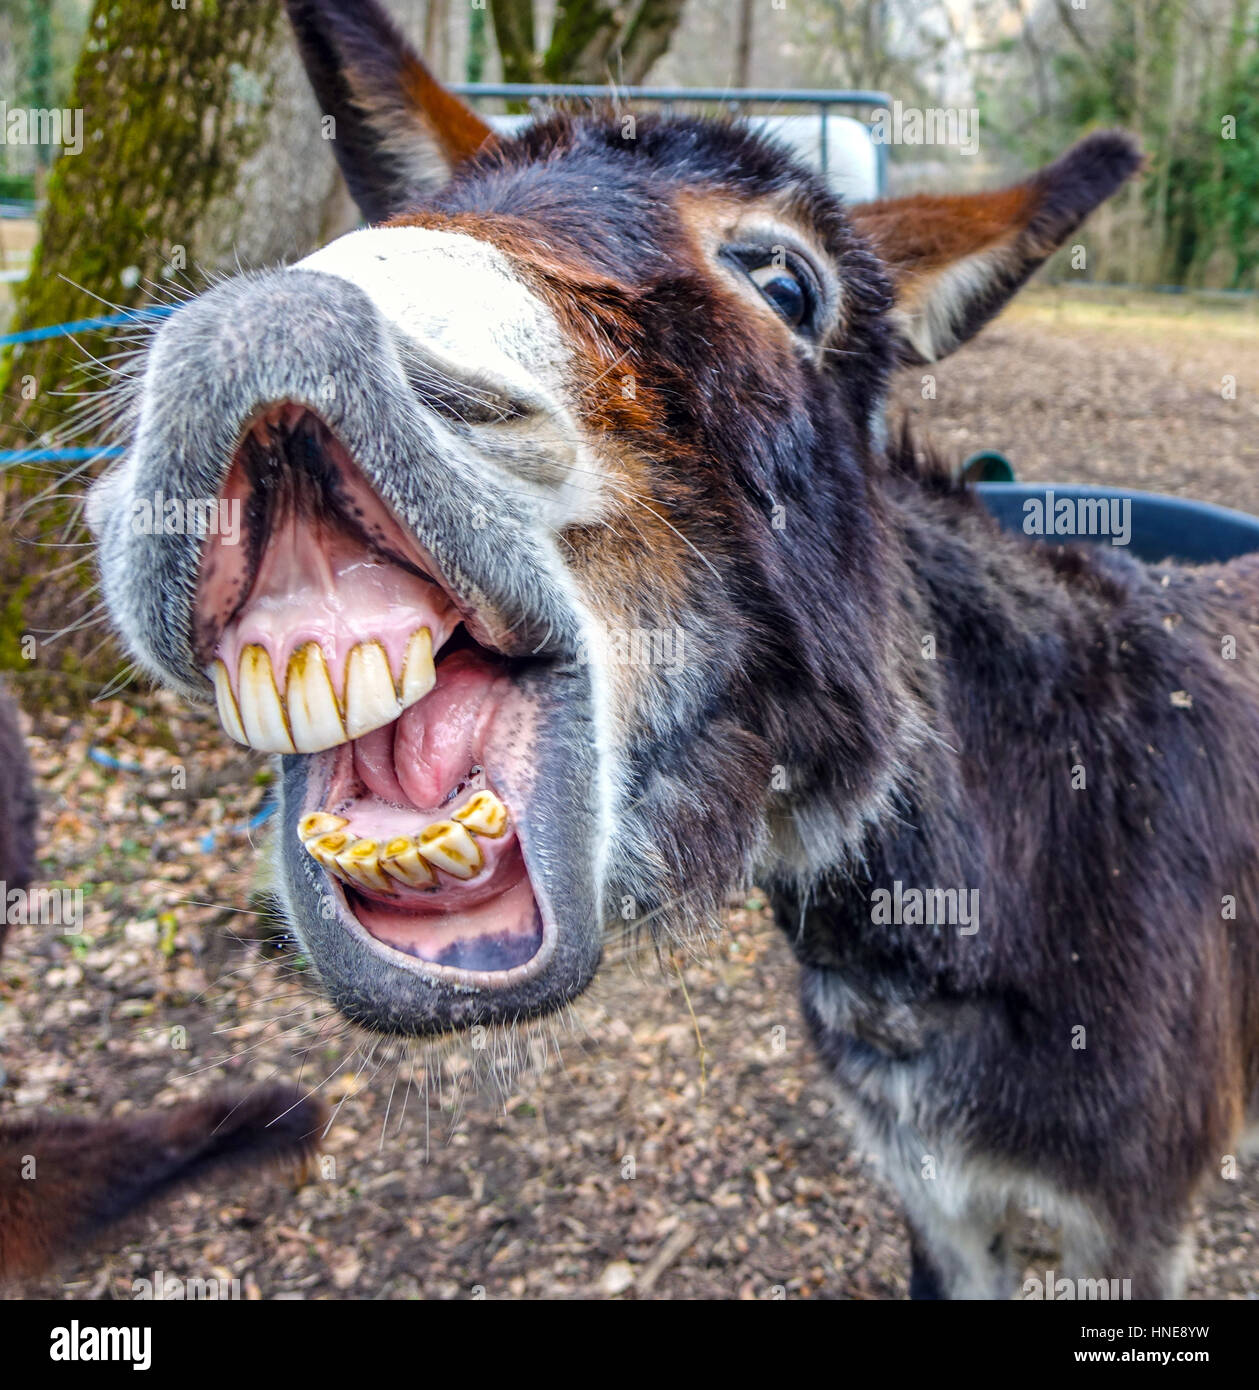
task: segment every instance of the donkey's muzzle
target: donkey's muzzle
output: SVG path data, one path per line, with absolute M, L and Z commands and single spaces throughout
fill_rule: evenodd
M 106 595 L 137 655 L 173 684 L 216 699 L 225 730 L 237 740 L 284 756 L 279 837 L 284 905 L 325 989 L 348 1016 L 382 1032 L 423 1033 L 541 1013 L 578 993 L 592 975 L 600 954 L 597 872 L 603 833 L 588 669 L 578 661 L 583 618 L 554 576 L 548 538 L 524 489 L 508 485 L 481 443 L 493 420 L 454 420 L 440 403 L 444 346 L 405 343 L 369 295 L 340 276 L 297 269 L 228 282 L 183 308 L 157 333 L 144 376 L 135 444 L 93 503 Z M 132 524 L 147 498 L 210 502 L 205 515 L 238 519 L 223 532 L 164 533 Z M 492 390 L 510 422 L 546 414 L 545 392 L 532 399 L 523 376 Z

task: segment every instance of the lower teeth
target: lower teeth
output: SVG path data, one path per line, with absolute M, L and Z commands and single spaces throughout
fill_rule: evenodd
M 420 830 L 415 837 L 394 837 L 382 847 L 376 840 L 350 838 L 347 818 L 324 812 L 309 813 L 299 822 L 298 833 L 305 849 L 324 869 L 350 885 L 393 895 L 399 886 L 424 889 L 438 883 L 436 870 L 463 882 L 472 879 L 482 870 L 485 861 L 477 839 L 502 837 L 509 823 L 508 809 L 494 793 L 482 789 L 448 819 L 438 821 Z

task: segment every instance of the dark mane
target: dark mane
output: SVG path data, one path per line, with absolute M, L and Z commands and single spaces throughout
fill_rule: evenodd
M 917 482 L 929 493 L 946 496 L 960 495 L 966 491 L 966 484 L 959 479 L 957 464 L 929 439 L 922 439 L 917 436 L 909 416 L 904 415 L 890 428 L 888 442 L 882 456 L 891 477 Z

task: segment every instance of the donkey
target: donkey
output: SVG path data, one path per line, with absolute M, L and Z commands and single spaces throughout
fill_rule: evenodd
M 159 327 L 126 392 L 130 449 L 88 498 L 106 599 L 127 646 L 145 669 L 194 700 L 213 695 L 229 735 L 281 757 L 280 873 L 284 908 L 331 1001 L 365 1030 L 408 1037 L 525 1020 L 571 1001 L 595 972 L 607 922 L 681 939 L 710 929 L 733 886 L 759 881 L 799 960 L 807 1026 L 901 1195 L 910 1223 L 914 1296 L 1002 1296 L 1014 1291 L 1007 1227 L 1019 1204 L 1036 1203 L 1062 1224 L 1066 1267 L 1082 1276 L 1127 1278 L 1138 1297 L 1177 1293 L 1194 1191 L 1231 1149 L 1259 1079 L 1258 780 L 1257 559 L 1209 570 L 1142 566 L 1117 549 L 1050 546 L 999 529 L 976 498 L 885 427 L 885 390 L 896 366 L 932 362 L 970 338 L 1141 162 L 1126 135 L 1098 132 L 1025 182 L 1000 192 L 841 206 L 818 179 L 736 122 L 553 113 L 504 140 L 436 82 L 375 3 L 289 0 L 288 10 L 344 176 L 368 224 L 289 267 L 242 275 L 195 297 Z M 134 522 L 158 495 L 239 507 L 243 539 L 151 533 Z M 965 896 L 975 913 L 921 911 Z
M 302 1159 L 310 1150 L 324 1119 L 323 1105 L 291 1086 L 277 1085 L 226 1089 L 160 1112 L 132 1114 L 117 1118 L 71 1117 L 39 1113 L 0 1124 L 0 1281 L 38 1275 L 140 1207 L 221 1167 L 258 1165 L 268 1160 Z M 32 883 L 35 865 L 36 797 L 14 705 L 0 689 L 0 950 L 4 945 L 12 907 Z

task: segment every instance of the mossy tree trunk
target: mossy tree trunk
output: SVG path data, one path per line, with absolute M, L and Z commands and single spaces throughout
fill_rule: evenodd
M 304 253 L 353 220 L 278 0 L 184 0 L 184 8 L 153 0 L 96 0 L 68 105 L 83 112 L 84 146 L 80 155 L 62 154 L 52 168 L 31 275 L 18 289 L 13 331 L 107 314 L 109 305 L 135 307 L 203 285 L 205 273 L 272 262 Z M 57 552 L 29 542 L 84 538 L 65 529 L 73 521 L 66 503 L 29 502 L 50 484 L 49 466 L 7 469 L 0 499 L 5 523 L 0 539 L 0 665 L 29 670 L 32 651 L 42 670 L 84 670 L 93 679 L 119 668 L 115 650 L 95 655 L 103 633 L 95 627 L 48 644 L 45 639 L 90 608 L 88 563 L 48 578 L 75 551 Z M 5 447 L 93 445 L 96 440 L 72 436 L 66 392 L 85 390 L 87 358 L 111 352 L 108 332 L 39 342 L 12 349 L 0 363 L 1 438 Z

